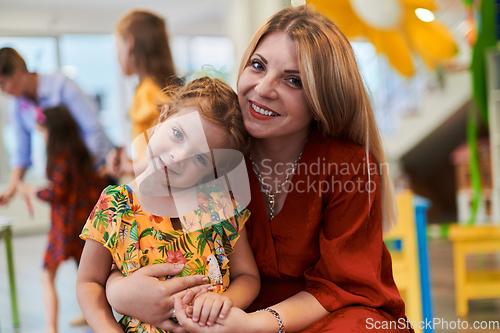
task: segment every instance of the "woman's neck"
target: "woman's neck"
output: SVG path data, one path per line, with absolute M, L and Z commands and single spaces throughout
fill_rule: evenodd
M 309 135 L 309 129 L 285 137 L 261 139 L 252 139 L 251 154 L 254 161 L 260 162 L 265 159 L 271 160 L 273 164 L 278 163 L 289 163 L 295 161 L 304 147 Z
M 26 84 L 23 95 L 35 102 L 37 101 L 37 93 L 38 81 L 38 77 L 37 73 L 27 73 L 26 82 Z

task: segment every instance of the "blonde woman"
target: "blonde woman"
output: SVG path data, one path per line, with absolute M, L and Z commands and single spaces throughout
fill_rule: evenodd
M 233 308 L 227 318 L 218 320 L 210 327 L 201 327 L 191 313 L 192 292 L 183 292 L 177 296 L 172 294 L 183 287 L 157 283 L 151 278 L 173 271 L 171 266 L 156 267 L 154 271 L 143 270 L 139 276 L 123 278 L 114 273 L 108 281 L 108 299 L 112 305 L 122 303 L 118 311 L 156 322 L 160 328 L 176 332 L 360 332 L 368 331 L 409 332 L 402 300 L 393 279 L 390 255 L 382 240 L 383 226 L 389 226 L 396 216 L 395 204 L 380 138 L 368 97 L 358 70 L 352 49 L 346 38 L 331 21 L 308 6 L 284 9 L 272 16 L 255 34 L 245 54 L 240 71 L 238 86 L 239 101 L 246 129 L 252 137 L 250 153 L 247 160 L 252 198 L 248 208 L 253 212 L 247 224 L 248 237 L 261 275 L 261 293 L 246 312 Z M 124 295 L 119 292 L 133 283 L 140 283 L 147 294 L 158 293 L 154 299 L 136 301 L 141 295 L 132 293 Z M 172 297 L 180 327 L 168 320 L 172 312 Z M 195 282 L 186 280 L 186 288 Z

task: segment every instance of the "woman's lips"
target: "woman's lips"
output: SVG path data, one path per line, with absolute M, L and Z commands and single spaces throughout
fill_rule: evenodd
M 279 114 L 269 109 L 258 103 L 253 101 L 249 101 L 249 110 L 251 115 L 255 118 L 261 120 L 270 120 L 272 119 L 280 116 Z

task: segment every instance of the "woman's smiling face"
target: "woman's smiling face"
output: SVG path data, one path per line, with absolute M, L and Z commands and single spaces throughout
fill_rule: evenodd
M 260 41 L 251 57 L 249 62 L 239 78 L 238 91 L 239 100 L 246 129 L 253 138 L 274 138 L 285 137 L 303 132 L 308 132 L 313 117 L 304 92 L 299 67 L 296 43 L 283 32 L 277 31 L 267 35 Z
M 227 145 L 224 140 L 224 132 L 222 128 L 206 119 L 198 113 L 198 108 L 188 106 L 158 125 L 148 144 L 147 160 L 154 179 L 161 184 L 179 188 L 188 188 L 195 185 L 206 176 L 214 173 L 214 167 L 211 155 L 210 149 L 224 149 Z

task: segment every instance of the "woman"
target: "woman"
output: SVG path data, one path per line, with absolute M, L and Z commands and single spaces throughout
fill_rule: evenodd
M 284 9 L 271 17 L 255 34 L 245 54 L 240 71 L 238 94 L 246 129 L 253 138 L 248 163 L 252 200 L 248 207 L 252 214 L 247 226 L 249 241 L 259 267 L 261 278 L 261 293 L 248 311 L 267 308 L 265 311 L 247 313 L 233 309 L 225 320 L 218 321 L 215 327 L 200 327 L 184 315 L 192 293 L 181 293 L 184 303 L 176 298 L 176 315 L 183 327 L 175 327 L 167 321 L 172 314 L 172 293 L 182 288 L 178 285 L 160 286 L 151 278 L 161 270 L 173 272 L 170 267 L 156 268 L 154 272 L 144 271 L 137 277 L 122 278 L 115 274 L 108 282 L 108 297 L 111 304 L 119 306 L 119 311 L 153 319 L 161 327 L 177 332 L 277 332 L 306 330 L 310 332 L 348 332 L 373 331 L 385 324 L 395 331 L 407 332 L 403 302 L 394 283 L 390 256 L 382 240 L 382 219 L 387 227 L 396 217 L 395 203 L 390 180 L 383 167 L 385 160 L 373 113 L 349 42 L 332 22 L 308 6 Z M 138 296 L 119 292 L 139 279 L 147 294 L 155 293 L 154 299 L 124 306 L 124 302 L 137 300 Z M 164 298 L 161 304 L 153 305 L 161 290 Z M 193 284 L 193 280 L 185 280 L 185 288 Z

